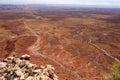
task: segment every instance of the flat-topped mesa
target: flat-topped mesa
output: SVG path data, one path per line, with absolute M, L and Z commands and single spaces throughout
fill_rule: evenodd
M 58 78 L 54 73 L 54 67 L 50 66 L 52 65 L 41 66 L 39 67 L 35 64 L 30 63 L 30 56 L 26 54 L 24 56 L 23 54 L 20 58 L 16 58 L 13 56 L 7 58 L 2 61 L 0 61 L 0 80 L 58 80 Z

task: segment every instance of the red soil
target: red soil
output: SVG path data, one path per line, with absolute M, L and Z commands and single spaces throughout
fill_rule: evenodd
M 16 46 L 15 51 L 16 54 L 14 54 L 18 57 L 19 57 L 24 54 L 29 54 L 31 57 L 31 62 L 36 64 L 40 66 L 41 65 L 43 65 L 50 64 L 54 66 L 56 70 L 55 71 L 57 75 L 58 75 L 60 80 L 71 80 L 75 79 L 76 80 L 80 80 L 78 79 L 73 75 L 70 73 L 66 71 L 58 65 L 55 63 L 47 59 L 43 58 L 39 56 L 34 53 L 32 53 L 28 51 L 28 47 L 32 46 L 32 44 L 34 44 L 36 40 L 36 37 L 34 36 L 26 36 L 18 38 L 15 44 L 15 48 Z
M 7 57 L 8 56 L 13 54 L 17 57 L 19 57 L 24 54 L 29 54 L 31 57 L 31 62 L 36 64 L 40 66 L 41 65 L 51 64 L 52 65 L 55 67 L 55 73 L 58 75 L 59 79 L 60 80 L 79 80 L 76 76 L 71 73 L 67 71 L 63 68 L 57 64 L 51 61 L 46 58 L 43 58 L 39 56 L 35 53 L 31 53 L 28 49 L 29 47 L 33 45 L 36 41 L 37 38 L 35 36 L 34 37 L 32 33 L 29 34 L 29 36 L 25 36 L 20 33 L 25 31 L 22 29 L 26 29 L 21 27 L 17 29 L 19 29 L 20 30 L 16 30 L 16 27 L 19 26 L 20 23 L 15 23 L 13 24 L 14 23 L 10 24 L 13 26 L 11 27 L 7 26 L 9 25 L 3 27 L 3 26 L 1 27 L 7 30 L 10 30 L 16 33 L 13 33 L 19 35 L 13 38 L 11 38 L 12 36 L 10 37 L 9 35 L 9 38 L 3 38 L 5 39 L 1 40 L 0 45 L 1 43 L 0 48 L 0 60 L 1 60 Z
M 110 68 L 111 64 L 115 61 L 113 61 L 109 58 L 103 54 L 94 47 L 85 42 L 80 42 L 74 46 L 78 47 L 77 48 L 77 50 L 75 49 L 71 49 L 71 51 L 67 50 L 63 45 L 60 45 L 58 39 L 55 37 L 51 37 L 47 35 L 40 35 L 41 39 L 40 45 L 40 49 L 39 52 L 48 56 L 58 61 L 70 69 L 76 72 L 84 78 L 84 80 L 100 80 L 101 76 L 100 75 L 105 72 L 108 72 Z M 9 37 L 3 39 L 0 43 L 0 59 L 2 59 L 12 54 L 15 54 L 16 57 L 19 57 L 24 54 L 29 54 L 31 57 L 31 62 L 36 64 L 40 66 L 41 65 L 43 65 L 50 64 L 54 66 L 56 70 L 55 71 L 59 78 L 59 80 L 79 80 L 76 76 L 71 73 L 67 71 L 63 68 L 57 64 L 52 61 L 48 60 L 47 58 L 43 58 L 37 55 L 37 54 L 30 51 L 29 50 L 28 48 L 32 46 L 36 41 L 37 40 L 36 36 L 32 35 L 34 34 L 29 31 L 29 30 L 25 28 L 25 24 L 24 26 L 23 23 L 17 22 L 14 23 L 14 22 L 2 26 L 1 28 L 3 28 L 6 30 L 10 30 L 11 33 L 17 36 L 13 38 L 12 37 L 10 34 Z M 75 53 L 77 54 L 73 54 L 74 50 L 78 51 Z M 70 47 L 69 45 L 68 48 Z M 25 35 L 26 34 L 28 35 Z
M 4 24 L 1 26 L 0 27 L 1 28 L 6 29 L 4 30 L 9 30 L 11 33 L 12 34 L 18 35 L 19 36 L 23 34 L 27 34 L 25 33 L 32 34 L 26 29 L 25 28 L 23 24 L 23 21 L 19 22 L 21 21 L 17 21 L 15 22 L 11 22 Z
M 1 41 L 0 44 L 1 44 L 0 47 L 0 60 L 1 60 L 9 55 L 10 54 L 6 52 L 8 51 L 5 50 L 7 43 L 6 45 L 7 41 L 8 40 L 3 40 L 5 41 Z
M 40 50 L 39 51 L 44 54 L 57 60 L 61 63 L 63 64 L 72 70 L 77 72 L 79 74 L 86 80 L 100 80 L 101 78 L 102 73 L 104 73 L 104 71 L 109 72 L 110 67 L 113 61 L 108 57 L 103 54 L 102 54 L 94 47 L 90 45 L 87 44 L 89 43 L 82 43 L 84 42 L 78 43 L 80 44 L 76 47 L 80 50 L 78 51 L 83 51 L 81 52 L 76 53 L 78 54 L 73 54 L 68 51 L 66 51 L 62 45 L 60 46 L 61 45 L 56 45 L 56 43 L 55 39 L 52 39 L 54 43 L 51 42 L 51 45 L 49 42 L 51 38 L 48 37 L 50 36 L 42 35 L 41 36 Z

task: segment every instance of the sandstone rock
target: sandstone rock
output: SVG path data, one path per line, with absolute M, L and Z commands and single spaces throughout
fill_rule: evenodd
M 33 77 L 32 76 L 28 76 L 30 77 L 26 78 L 26 80 L 33 80 Z
M 19 80 L 19 78 L 15 78 L 12 80 Z
M 19 76 L 19 77 L 23 75 L 22 70 L 18 69 L 20 70 L 15 71 L 16 75 Z
M 3 68 L 7 66 L 7 63 L 5 62 L 0 62 L 0 69 Z
M 20 59 L 29 60 L 30 60 L 30 56 L 26 54 L 24 56 L 23 54 L 20 58 Z
M 24 56 L 19 57 L 21 58 L 9 57 L 0 62 L 0 80 L 58 80 L 58 77 L 55 75 L 53 69 L 54 71 L 54 67 L 50 66 L 52 65 L 41 66 L 39 67 L 35 64 L 30 63 L 30 56 L 28 55 L 22 55 Z

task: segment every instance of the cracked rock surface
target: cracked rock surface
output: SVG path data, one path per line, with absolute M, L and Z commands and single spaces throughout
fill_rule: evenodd
M 50 66 L 52 65 L 41 66 L 39 67 L 35 64 L 30 63 L 30 56 L 28 55 L 23 55 L 19 58 L 16 58 L 13 56 L 7 58 L 2 61 L 0 61 L 0 80 L 58 80 L 58 78 L 54 73 L 54 67 Z

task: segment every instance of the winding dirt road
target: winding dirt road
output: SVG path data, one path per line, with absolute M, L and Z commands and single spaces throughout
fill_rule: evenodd
M 111 54 L 110 56 L 110 53 L 109 53 L 105 50 L 101 48 L 97 45 L 92 43 L 92 42 L 89 38 L 89 42 L 88 43 L 96 48 L 100 51 L 105 55 L 116 61 L 116 62 L 120 62 L 120 60 L 115 57 L 114 58 Z
M 46 55 L 42 54 L 37 50 L 39 50 L 40 42 L 41 39 L 39 35 L 30 28 L 25 21 L 23 22 L 25 26 L 30 32 L 34 34 L 34 36 L 38 37 L 37 38 L 36 42 L 30 47 L 29 46 L 29 51 L 33 52 L 31 53 L 36 53 L 36 55 L 38 55 L 44 58 L 48 58 L 46 59 L 50 60 L 58 65 L 67 71 L 71 73 L 76 76 L 79 80 L 83 80 L 83 78 L 78 74 L 74 71 L 68 68 L 56 60 Z

